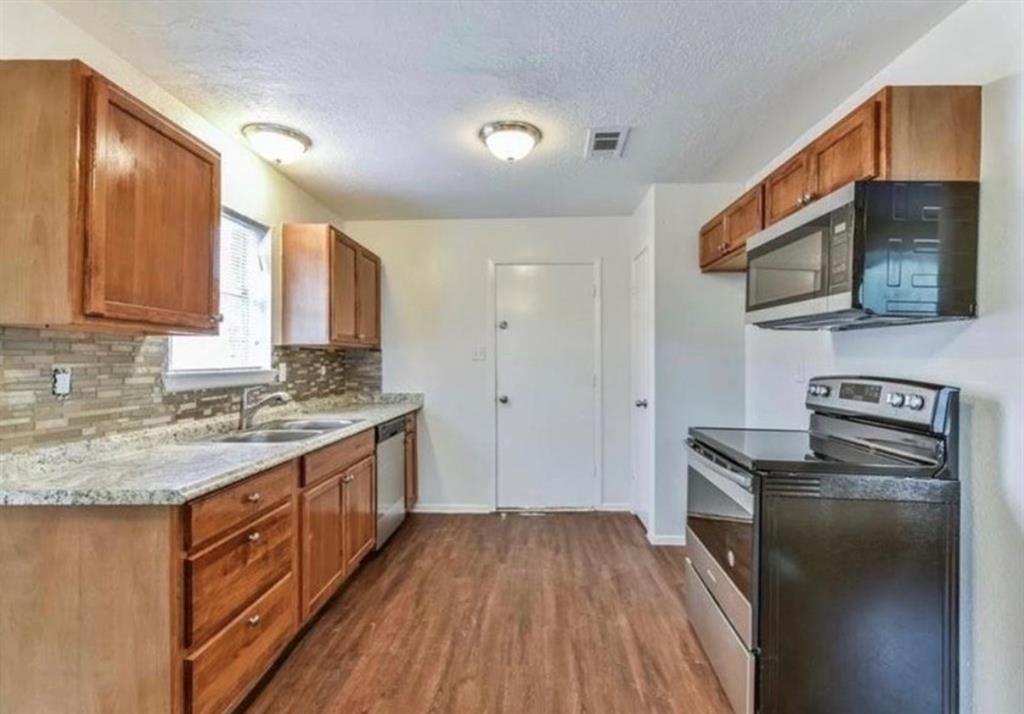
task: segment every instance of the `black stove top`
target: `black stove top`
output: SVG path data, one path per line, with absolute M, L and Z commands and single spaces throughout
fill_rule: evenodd
M 911 477 L 929 477 L 935 473 L 936 467 L 862 448 L 848 442 L 807 431 L 729 428 L 710 428 L 696 427 L 689 430 L 691 439 L 706 448 L 734 462 L 746 470 L 761 472 L 801 472 L 881 475 Z

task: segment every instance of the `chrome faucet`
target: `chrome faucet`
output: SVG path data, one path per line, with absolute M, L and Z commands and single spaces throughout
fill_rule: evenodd
M 253 420 L 256 414 L 261 408 L 270 404 L 284 404 L 292 401 L 291 395 L 283 391 L 273 392 L 262 397 L 254 402 L 251 402 L 251 397 L 254 391 L 260 389 L 260 387 L 248 387 L 242 389 L 242 396 L 239 417 L 239 430 L 245 430 L 251 428 Z

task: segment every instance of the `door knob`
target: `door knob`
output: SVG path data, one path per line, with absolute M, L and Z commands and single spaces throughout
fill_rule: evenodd
M 647 408 L 648 406 L 648 401 L 645 399 L 639 399 L 641 400 L 636 400 L 635 405 L 636 407 L 641 408 Z
M 509 397 L 506 395 L 502 395 L 498 397 L 498 401 L 502 404 L 508 404 L 509 402 Z

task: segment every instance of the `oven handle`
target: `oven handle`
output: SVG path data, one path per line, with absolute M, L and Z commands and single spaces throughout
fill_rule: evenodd
M 689 464 L 703 476 L 741 506 L 749 513 L 753 513 L 753 476 L 744 472 L 730 470 L 716 463 L 707 457 L 692 444 L 688 444 Z

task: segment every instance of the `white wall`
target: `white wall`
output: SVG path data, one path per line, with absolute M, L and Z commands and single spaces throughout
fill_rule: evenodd
M 420 443 L 420 507 L 425 510 L 490 510 L 494 501 L 495 450 L 492 335 L 493 327 L 488 300 L 488 261 L 602 261 L 603 283 L 603 503 L 611 507 L 624 507 L 629 497 L 629 218 L 540 218 L 522 219 L 346 222 L 344 231 L 382 256 L 384 268 L 382 308 L 383 386 L 386 391 L 422 391 L 426 396 Z M 474 350 L 486 349 L 485 360 L 473 361 Z
M 123 59 L 40 0 L 0 0 L 0 59 L 79 59 L 188 130 L 220 152 L 222 157 L 222 200 L 225 205 L 274 229 L 274 264 L 280 265 L 279 224 L 286 222 L 340 222 L 340 217 L 296 185 L 265 161 L 250 151 L 239 137 L 227 135 L 165 91 Z M 280 272 L 275 269 L 274 283 L 275 295 L 275 340 L 279 333 L 280 313 Z
M 654 199 L 655 293 L 655 506 L 651 541 L 658 543 L 681 543 L 685 525 L 686 491 L 686 463 L 684 443 L 689 426 L 740 426 L 743 420 L 744 390 L 744 274 L 700 273 L 696 238 L 702 224 L 743 191 L 738 184 L 656 184 L 653 188 Z
M 979 271 L 979 319 L 967 323 L 891 328 L 848 333 L 785 333 L 748 328 L 746 337 L 747 419 L 751 426 L 803 427 L 807 417 L 801 401 L 806 378 L 813 374 L 849 373 L 916 378 L 960 386 L 963 390 L 961 454 L 962 505 L 961 684 L 962 711 L 980 714 L 1018 714 L 1024 711 L 1024 398 L 1024 300 L 1021 277 L 1024 266 L 1021 243 L 1024 238 L 1022 165 L 1024 121 L 1022 110 L 1021 4 L 973 1 L 957 10 L 796 142 L 797 147 L 884 84 L 970 83 L 983 85 L 983 133 Z

